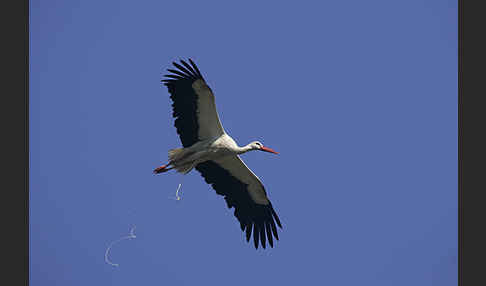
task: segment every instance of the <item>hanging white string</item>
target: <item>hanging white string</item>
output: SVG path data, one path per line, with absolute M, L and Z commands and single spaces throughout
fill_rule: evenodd
M 179 195 L 179 192 L 182 184 L 180 183 L 176 191 L 175 196 L 176 197 L 168 197 L 172 199 L 173 199 L 177 201 L 180 201 L 182 199 Z
M 119 239 L 112 242 L 110 244 L 106 250 L 105 253 L 105 262 L 110 265 L 118 267 L 120 265 L 119 264 L 111 262 L 109 259 L 109 253 L 113 245 L 123 240 L 136 238 L 136 236 L 134 233 L 136 226 L 134 225 L 130 230 L 129 236 L 125 236 L 120 238 Z M 177 191 L 176 189 L 175 197 L 168 197 L 172 199 L 179 201 L 183 198 L 179 195 L 179 194 L 182 184 L 181 182 L 178 186 Z
M 114 244 L 126 239 L 132 239 L 136 238 L 136 235 L 134 233 L 136 226 L 134 225 L 131 229 L 129 235 L 127 236 L 125 236 L 119 239 L 114 241 L 111 243 L 110 244 L 106 250 L 105 255 L 105 262 L 113 266 L 119 266 L 119 264 L 111 262 L 108 257 L 109 252 Z

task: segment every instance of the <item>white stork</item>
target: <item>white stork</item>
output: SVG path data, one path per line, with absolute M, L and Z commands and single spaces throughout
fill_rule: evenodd
M 278 153 L 256 141 L 252 142 L 244 147 L 239 147 L 236 143 L 224 130 L 216 110 L 215 99 L 211 89 L 206 83 L 198 68 L 190 58 L 190 65 L 181 59 L 181 64 L 173 63 L 178 70 L 167 69 L 173 74 L 165 75 L 168 79 L 162 80 L 171 95 L 175 126 L 179 135 L 184 148 L 173 149 L 169 151 L 169 163 L 155 169 L 154 173 L 159 174 L 175 168 L 178 172 L 186 174 L 194 168 L 201 173 L 207 183 L 212 185 L 218 195 L 222 195 L 226 201 L 228 208 L 235 207 L 234 214 L 240 223 L 242 231 L 246 231 L 246 238 L 249 242 L 253 230 L 254 245 L 257 250 L 260 239 L 263 249 L 267 239 L 273 249 L 273 235 L 278 241 L 278 235 L 275 223 L 282 229 L 281 223 L 267 196 L 263 185 L 260 180 L 247 166 L 241 159 L 239 155 L 253 150 L 258 150 L 278 154 Z

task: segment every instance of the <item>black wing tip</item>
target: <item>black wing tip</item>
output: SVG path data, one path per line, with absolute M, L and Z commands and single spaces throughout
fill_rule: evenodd
M 248 243 L 251 237 L 252 229 L 252 224 L 250 223 L 251 224 L 247 224 L 246 227 L 246 239 Z
M 207 161 L 196 165 L 195 169 L 200 172 L 206 182 L 215 190 L 218 195 L 224 196 L 228 208 L 235 207 L 234 215 L 239 221 L 241 230 L 245 232 L 244 236 L 249 244 L 253 234 L 253 243 L 256 250 L 260 247 L 266 249 L 267 241 L 271 248 L 275 247 L 273 238 L 279 240 L 276 224 L 282 228 L 281 223 L 272 206 L 271 203 L 265 205 L 255 203 L 247 192 L 247 185 L 240 182 L 227 171 L 217 164 L 211 161 Z
M 268 205 L 259 211 L 263 211 L 260 216 L 256 217 L 249 222 L 248 221 L 242 222 L 240 224 L 242 230 L 246 235 L 246 241 L 250 242 L 251 237 L 253 234 L 253 242 L 255 249 L 258 249 L 260 245 L 264 249 L 266 249 L 267 242 L 270 247 L 274 249 L 274 237 L 278 242 L 279 238 L 278 233 L 276 225 L 277 223 L 281 229 L 282 227 L 280 221 L 278 217 L 273 209 L 271 205 Z
M 179 60 L 181 64 L 180 64 L 175 61 L 172 62 L 173 66 L 174 66 L 178 69 L 168 69 L 166 70 L 173 74 L 165 75 L 163 76 L 177 80 L 172 81 L 175 82 L 181 80 L 190 80 L 194 81 L 198 79 L 203 79 L 203 78 L 199 70 L 192 59 L 188 57 L 188 60 L 191 65 L 190 65 L 185 61 L 183 59 L 179 59 Z
M 263 248 L 266 249 L 266 237 L 265 230 L 262 228 L 260 231 L 260 241 Z
M 278 226 L 282 229 L 283 229 L 281 222 L 273 207 L 271 203 L 269 201 L 269 207 L 271 211 L 271 215 L 276 222 Z
M 258 249 L 258 245 L 259 239 L 258 241 L 259 235 L 257 224 L 254 224 L 253 234 L 254 242 L 255 249 Z
M 272 233 L 270 229 L 270 223 L 266 222 L 265 225 L 265 229 L 267 234 L 268 240 L 269 245 L 273 248 L 273 240 Z
M 202 75 L 197 66 L 190 57 L 189 60 L 190 63 L 193 67 L 198 75 L 202 78 Z

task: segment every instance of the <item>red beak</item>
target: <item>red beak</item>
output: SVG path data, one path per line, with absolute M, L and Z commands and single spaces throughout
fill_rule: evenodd
M 276 154 L 280 154 L 279 153 L 270 148 L 262 146 L 260 149 L 262 151 L 268 152 Z

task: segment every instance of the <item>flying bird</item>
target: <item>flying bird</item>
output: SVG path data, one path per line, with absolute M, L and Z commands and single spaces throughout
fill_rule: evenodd
M 281 223 L 266 193 L 264 186 L 258 177 L 248 168 L 239 155 L 251 151 L 257 150 L 277 154 L 273 149 L 264 146 L 258 141 L 254 141 L 245 146 L 241 147 L 225 132 L 218 115 L 216 108 L 214 95 L 195 63 L 189 58 L 189 64 L 181 59 L 181 64 L 173 62 L 176 69 L 167 69 L 171 74 L 165 75 L 166 78 L 161 80 L 168 89 L 172 102 L 174 123 L 184 148 L 169 149 L 168 155 L 169 159 L 168 163 L 155 169 L 153 173 L 158 174 L 174 169 L 178 172 L 186 174 L 195 168 L 200 173 L 207 183 L 211 185 L 218 195 L 223 195 L 229 209 L 234 207 L 234 214 L 240 223 L 241 230 L 246 232 L 246 239 L 249 243 L 253 231 L 254 248 L 258 249 L 259 241 L 264 249 L 267 241 L 273 249 L 273 236 L 278 240 L 277 225 L 282 228 Z

